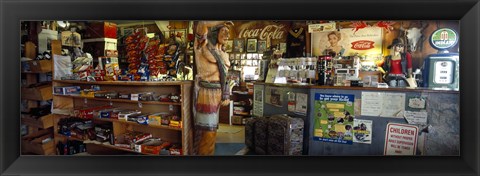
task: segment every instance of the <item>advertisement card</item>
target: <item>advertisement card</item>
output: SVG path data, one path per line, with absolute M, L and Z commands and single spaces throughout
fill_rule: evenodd
M 371 144 L 372 138 L 372 120 L 366 120 L 358 119 L 354 119 L 353 132 L 353 137 L 354 135 L 353 142 L 358 143 Z

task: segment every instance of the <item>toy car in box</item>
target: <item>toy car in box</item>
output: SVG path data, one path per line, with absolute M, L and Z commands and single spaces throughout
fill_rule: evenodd
M 122 111 L 118 113 L 118 119 L 121 120 L 127 120 L 127 119 L 130 115 L 139 114 L 141 113 L 141 111 L 133 110 L 125 110 L 127 111 Z
M 83 97 L 94 98 L 95 93 L 97 93 L 97 92 L 93 90 L 87 90 L 89 89 L 80 91 L 80 96 Z
M 116 92 L 96 92 L 94 95 L 95 98 L 103 98 L 114 99 L 118 98 L 118 93 Z
M 63 95 L 80 94 L 81 87 L 79 86 L 73 86 L 59 87 L 55 86 L 54 89 L 54 94 Z
M 132 115 L 129 117 L 127 118 L 130 118 L 126 120 L 130 121 L 137 122 L 137 123 L 145 125 L 148 125 L 148 118 L 150 114 L 142 113 L 143 114 L 138 114 Z
M 182 128 L 182 121 L 180 121 L 170 120 L 169 126 L 172 127 L 178 128 Z
M 148 124 L 157 125 L 161 125 L 162 116 L 163 117 L 165 117 L 169 115 L 169 113 L 163 112 L 159 113 L 155 113 L 148 116 Z
M 183 153 L 180 145 L 176 144 L 173 144 L 169 149 L 169 154 L 172 155 L 182 155 Z
M 84 118 L 89 119 L 93 118 L 95 114 L 95 112 L 99 112 L 97 111 L 104 109 L 112 108 L 112 106 L 99 106 L 95 107 L 89 107 L 81 109 L 74 110 L 74 113 L 76 117 Z
M 112 109 L 108 109 L 100 110 L 99 113 L 98 117 L 101 118 L 110 118 L 117 119 L 118 117 L 118 113 L 123 110 L 122 109 L 116 108 L 110 108 Z

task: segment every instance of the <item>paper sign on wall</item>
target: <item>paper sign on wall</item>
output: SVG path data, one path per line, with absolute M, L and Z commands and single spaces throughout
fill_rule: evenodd
M 428 115 L 426 111 L 417 111 L 419 112 L 413 111 L 405 111 L 404 116 L 405 118 L 409 124 L 413 124 L 426 125 L 427 123 L 427 119 Z
M 296 102 L 295 111 L 302 114 L 306 114 L 307 112 L 308 96 L 308 94 L 301 93 L 297 93 L 296 96 Z
M 379 116 L 384 117 L 403 118 L 403 114 L 405 110 L 405 93 L 395 93 L 373 92 L 362 92 L 361 115 L 366 116 Z
M 415 155 L 417 146 L 418 131 L 418 127 L 416 126 L 404 124 L 389 123 L 387 124 L 384 151 L 384 155 Z
M 254 96 L 253 111 L 253 115 L 259 117 L 263 116 L 263 97 L 264 99 L 263 90 L 263 85 L 254 85 Z
M 265 103 L 267 103 L 278 107 L 282 107 L 283 105 L 283 100 L 284 102 L 283 95 L 283 90 L 280 88 L 273 87 L 267 86 L 265 89 Z

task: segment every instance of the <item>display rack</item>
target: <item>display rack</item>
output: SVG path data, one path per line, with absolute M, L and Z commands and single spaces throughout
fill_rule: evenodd
M 143 82 L 131 81 L 129 82 L 115 81 L 91 82 L 77 81 L 53 80 L 55 86 L 79 86 L 87 88 L 91 85 L 98 85 L 103 90 L 123 92 L 154 92 L 158 95 L 174 93 L 180 95 L 181 99 L 179 103 L 171 102 L 145 101 L 138 101 L 115 99 L 90 98 L 68 95 L 58 95 L 54 94 L 54 101 L 53 110 L 55 114 L 54 126 L 55 132 L 55 141 L 58 142 L 69 138 L 60 134 L 58 134 L 58 123 L 60 119 L 72 116 L 74 110 L 84 107 L 91 107 L 107 105 L 120 108 L 140 110 L 145 113 L 170 112 L 181 116 L 182 127 L 174 127 L 159 125 L 145 125 L 134 122 L 123 120 L 93 117 L 94 124 L 101 123 L 112 123 L 114 136 L 117 136 L 128 131 L 135 131 L 149 133 L 156 137 L 169 142 L 181 144 L 184 156 L 192 153 L 192 135 L 191 99 L 192 81 L 164 82 Z M 104 150 L 118 149 L 119 150 L 126 150 L 112 145 L 106 147 L 105 144 L 88 143 L 89 149 L 93 147 L 104 148 Z M 103 154 L 99 149 L 95 149 L 99 154 Z M 81 139 L 70 138 L 74 140 L 79 140 L 86 141 Z
M 159 138 L 163 141 L 167 141 L 173 144 L 181 144 L 182 155 L 191 155 L 193 148 L 193 137 L 191 107 L 191 94 L 193 85 L 192 81 L 149 82 L 137 81 L 105 81 L 91 82 L 71 80 L 53 80 L 53 87 L 72 86 L 80 86 L 82 89 L 89 88 L 93 85 L 99 86 L 101 90 L 132 93 L 145 92 L 153 92 L 157 95 L 175 94 L 180 96 L 180 102 L 138 101 L 119 99 L 113 99 L 86 97 L 67 95 L 61 95 L 53 94 L 53 104 L 52 106 L 55 146 L 60 142 L 64 142 L 67 140 L 73 140 L 82 141 L 86 146 L 88 154 L 97 155 L 115 155 L 119 154 L 138 155 L 152 155 L 150 154 L 142 153 L 108 144 L 92 141 L 88 139 L 71 137 L 59 133 L 59 127 L 58 123 L 61 119 L 75 116 L 74 111 L 82 108 L 109 105 L 117 108 L 132 109 L 139 110 L 144 113 L 170 112 L 168 113 L 176 114 L 181 117 L 181 127 L 174 127 L 159 125 L 145 125 L 124 120 L 99 118 L 95 117 L 91 119 L 94 124 L 108 124 L 112 126 L 113 136 L 117 137 L 125 132 L 130 131 L 149 133 L 155 138 Z M 52 50 L 52 54 L 58 54 L 62 51 L 58 50 Z
M 22 110 L 21 119 L 21 124 L 28 126 L 28 134 L 22 137 L 22 141 L 21 145 L 22 149 L 22 153 L 27 154 L 52 155 L 55 154 L 54 142 L 48 138 L 53 139 L 52 126 L 53 128 L 53 115 L 49 114 L 39 117 L 34 117 L 31 113 L 31 109 L 39 107 L 40 101 L 47 101 L 52 99 L 52 83 L 34 87 L 26 87 L 29 85 L 39 83 L 40 74 L 47 74 L 52 72 L 52 60 L 33 60 L 31 61 L 25 61 L 25 66 L 29 67 L 29 70 L 22 69 L 22 74 L 25 79 L 25 85 L 21 89 L 21 98 L 27 102 L 26 107 Z M 33 59 L 37 57 L 35 44 L 32 42 L 26 42 L 25 47 L 25 57 Z M 51 48 L 59 48 L 61 44 L 58 42 L 51 42 Z

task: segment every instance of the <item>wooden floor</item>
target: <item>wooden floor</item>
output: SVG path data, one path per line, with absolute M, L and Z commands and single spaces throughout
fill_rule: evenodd
M 220 123 L 219 128 L 217 131 L 216 143 L 244 143 L 245 141 L 245 129 L 243 125 L 234 125 L 224 124 Z

